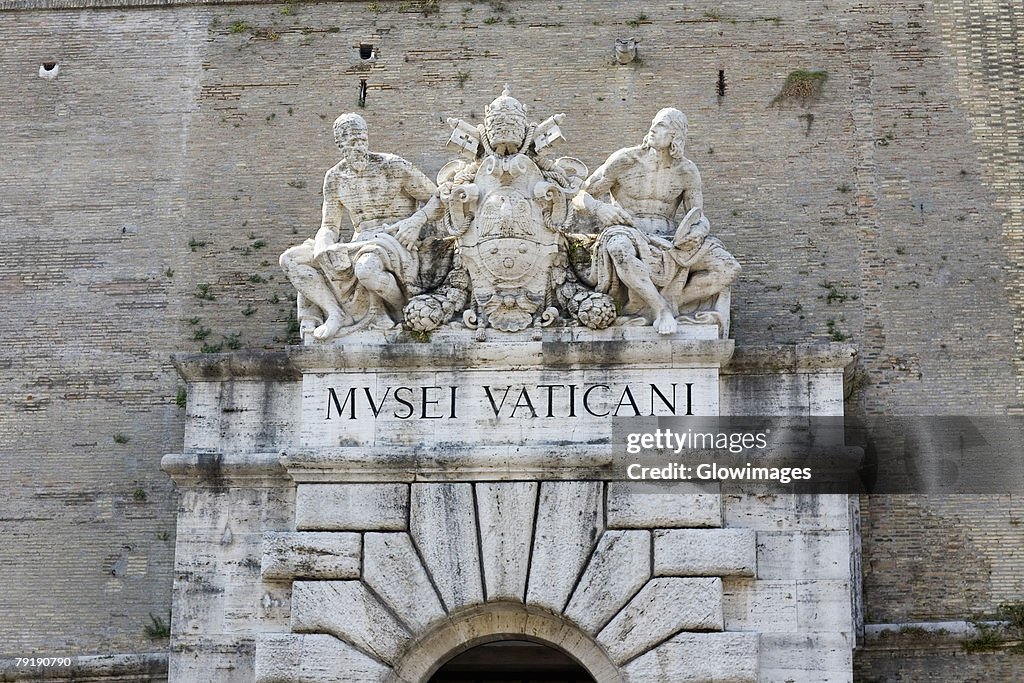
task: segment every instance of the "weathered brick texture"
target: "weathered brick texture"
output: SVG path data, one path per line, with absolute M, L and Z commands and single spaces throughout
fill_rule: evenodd
M 1007 1 L 783 0 L 774 3 L 720 2 L 523 1 L 422 3 L 391 0 L 296 4 L 0 0 L 0 71 L 2 75 L 0 248 L 0 447 L 4 496 L 0 509 L 0 569 L 5 577 L 0 620 L 0 656 L 160 650 L 142 632 L 151 615 L 167 617 L 172 576 L 174 493 L 158 466 L 160 455 L 181 448 L 184 411 L 174 403 L 180 384 L 167 359 L 172 351 L 242 347 L 279 348 L 289 340 L 294 292 L 277 269 L 277 255 L 318 228 L 321 175 L 336 160 L 329 125 L 337 114 L 356 109 L 360 80 L 367 81 L 366 116 L 374 149 L 400 153 L 431 175 L 444 164 L 448 115 L 475 121 L 506 80 L 539 118 L 566 111 L 564 153 L 582 158 L 592 169 L 617 147 L 638 142 L 658 107 L 677 105 L 690 117 L 689 155 L 701 169 L 712 227 L 745 267 L 733 295 L 737 344 L 850 338 L 860 349 L 864 383 L 849 409 L 872 413 L 989 413 L 1019 409 L 1024 341 L 1024 218 L 1019 97 L 1021 8 Z M 880 620 L 960 618 L 1021 598 L 1019 497 L 963 501 L 866 499 L 864 561 L 868 616 Z M 776 101 L 787 74 L 798 68 L 828 71 L 822 95 L 812 102 Z M 612 65 L 613 40 L 639 37 L 641 64 Z M 38 77 L 39 64 L 54 61 L 61 69 L 54 81 Z M 374 46 L 374 62 L 359 59 L 360 43 Z

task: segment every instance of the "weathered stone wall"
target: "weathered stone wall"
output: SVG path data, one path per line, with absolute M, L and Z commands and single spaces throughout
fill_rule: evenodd
M 289 337 L 293 292 L 275 267 L 278 252 L 316 231 L 322 173 L 335 159 L 328 125 L 339 112 L 357 109 L 359 81 L 367 80 L 366 115 L 374 148 L 400 153 L 431 174 L 443 165 L 447 115 L 474 119 L 506 80 L 539 118 L 565 110 L 566 152 L 594 167 L 613 149 L 638 141 L 658 107 L 676 104 L 690 115 L 689 155 L 701 168 L 711 224 L 746 268 L 734 292 L 734 337 L 742 344 L 849 337 L 861 350 L 864 383 L 853 402 L 867 413 L 995 412 L 1020 406 L 1020 382 L 1012 367 L 1021 306 L 1020 115 L 1012 96 L 1019 73 L 1020 10 L 1008 2 L 898 2 L 656 3 L 461 2 L 366 2 L 232 5 L 170 3 L 163 7 L 5 0 L 0 14 L 0 68 L 5 86 L 0 126 L 6 180 L 0 192 L 0 289 L 4 302 L 0 427 L 5 498 L 0 515 L 0 565 L 6 578 L 0 629 L 0 656 L 163 649 L 143 635 L 151 615 L 166 618 L 171 588 L 174 498 L 158 457 L 181 447 L 184 417 L 168 355 L 175 350 L 241 346 L 279 348 Z M 992 498 L 967 504 L 932 499 L 866 501 L 864 549 L 868 616 L 887 621 L 969 616 L 1024 597 L 1012 553 L 1020 547 L 1019 498 Z M 813 103 L 773 102 L 793 69 L 827 70 L 825 89 Z M 611 45 L 618 36 L 639 36 L 642 64 L 612 66 Z M 905 570 L 912 562 L 925 585 L 908 595 Z M 56 80 L 38 77 L 40 63 L 59 63 Z M 376 50 L 372 65 L 357 56 L 364 42 Z
M 619 480 L 607 419 L 519 416 L 496 410 L 486 419 L 464 402 L 434 419 L 389 420 L 384 397 L 378 414 L 332 413 L 326 387 L 430 383 L 455 387 L 463 397 L 502 376 L 524 388 L 538 386 L 537 368 L 575 386 L 692 378 L 695 415 L 718 415 L 720 406 L 740 414 L 842 415 L 845 368 L 853 361 L 853 349 L 845 344 L 749 349 L 739 367 L 719 378 L 718 364 L 733 351 L 730 340 L 665 339 L 646 327 L 575 333 L 604 340 L 566 344 L 572 330 L 546 330 L 540 342 L 523 333 L 477 343 L 463 333 L 440 332 L 427 344 L 360 335 L 338 348 L 294 347 L 286 353 L 181 356 L 177 364 L 190 389 L 184 451 L 162 460 L 180 490 L 169 680 L 276 683 L 299 681 L 421 681 L 450 656 L 496 636 L 529 636 L 565 649 L 603 683 L 686 681 L 850 680 L 857 621 L 856 506 L 847 495 L 743 495 L 712 481 L 690 486 Z

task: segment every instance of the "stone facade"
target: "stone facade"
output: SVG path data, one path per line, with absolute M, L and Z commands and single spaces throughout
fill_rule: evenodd
M 463 411 L 469 402 L 389 421 L 382 387 L 433 383 L 465 395 L 494 381 L 535 389 L 554 376 L 567 385 L 592 386 L 684 380 L 694 385 L 692 401 L 674 406 L 678 414 L 719 415 L 723 407 L 748 408 L 742 397 L 755 387 L 763 414 L 841 415 L 845 373 L 854 356 L 851 346 L 801 347 L 792 362 L 748 363 L 743 374 L 719 377 L 719 367 L 731 357 L 732 341 L 666 338 L 650 327 L 606 329 L 600 342 L 560 341 L 557 328 L 535 341 L 530 333 L 477 343 L 466 330 L 424 342 L 357 339 L 335 346 L 292 347 L 285 353 L 181 356 L 177 364 L 190 389 L 185 451 L 162 460 L 180 490 L 169 681 L 426 681 L 448 658 L 478 644 L 504 638 L 532 639 L 567 651 L 600 682 L 851 680 L 858 621 L 857 502 L 846 495 L 725 495 L 719 483 L 669 486 L 622 480 L 615 463 L 608 397 L 574 417 Z M 375 412 L 338 407 L 329 395 L 355 383 L 375 388 Z
M 1020 405 L 1020 373 L 1010 366 L 1020 345 L 1019 110 L 1012 97 L 1019 72 L 1019 7 L 999 2 L 782 2 L 765 9 L 738 3 L 692 6 L 591 1 L 584 8 L 557 2 L 434 3 L 227 4 L 8 0 L 0 4 L 0 66 L 6 86 L 0 140 L 5 151 L 0 279 L 7 322 L 0 359 L 4 405 L 0 425 L 5 462 L 0 563 L 11 587 L 0 601 L 3 657 L 163 651 L 167 643 L 144 635 L 152 615 L 166 620 L 173 577 L 175 494 L 156 460 L 182 442 L 186 414 L 175 402 L 183 386 L 167 359 L 172 352 L 209 346 L 280 349 L 290 336 L 291 294 L 272 256 L 316 229 L 319 175 L 332 161 L 329 119 L 358 105 L 360 80 L 367 82 L 364 112 L 381 148 L 399 149 L 430 175 L 439 168 L 443 116 L 471 117 L 505 80 L 538 93 L 536 107 L 587 113 L 563 129 L 590 167 L 645 129 L 653 112 L 643 104 L 650 93 L 684 108 L 691 118 L 691 150 L 723 215 L 715 225 L 746 269 L 734 287 L 734 335 L 743 346 L 850 336 L 861 352 L 851 411 L 916 413 L 1013 411 Z M 963 619 L 1020 599 L 1020 499 L 995 497 L 864 500 L 864 580 L 868 623 Z M 824 69 L 829 77 L 816 102 L 774 102 L 790 71 Z M 870 643 L 857 665 L 881 679 L 909 657 L 927 669 L 930 647 L 877 651 Z M 951 656 L 966 671 L 1013 672 L 1021 663 L 1011 654 L 965 656 L 955 641 Z M 638 36 L 638 61 L 613 65 L 616 39 Z M 573 55 L 572 79 L 548 57 Z M 373 59 L 360 59 L 360 45 L 372 46 Z

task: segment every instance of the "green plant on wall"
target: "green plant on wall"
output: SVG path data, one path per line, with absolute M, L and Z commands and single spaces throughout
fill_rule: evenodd
M 974 620 L 975 636 L 963 642 L 964 650 L 970 653 L 988 652 L 1006 649 L 1016 654 L 1024 654 L 1024 603 L 1003 603 L 997 608 L 996 615 L 999 622 L 994 624 Z
M 147 637 L 153 640 L 158 640 L 168 638 L 170 634 L 170 628 L 169 623 L 161 618 L 150 613 L 150 617 L 151 623 L 144 627 L 144 632 Z
M 789 73 L 779 93 L 774 99 L 772 104 L 777 104 L 788 101 L 807 104 L 817 99 L 822 93 L 829 74 L 825 71 L 795 70 Z

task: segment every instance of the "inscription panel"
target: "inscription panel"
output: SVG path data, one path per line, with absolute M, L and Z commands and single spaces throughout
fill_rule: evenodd
M 718 368 L 676 368 L 496 371 L 478 370 L 388 373 L 306 373 L 303 378 L 301 446 L 305 449 L 365 446 L 482 445 L 518 443 L 564 445 L 610 442 L 612 418 L 684 415 L 717 415 L 719 406 Z

